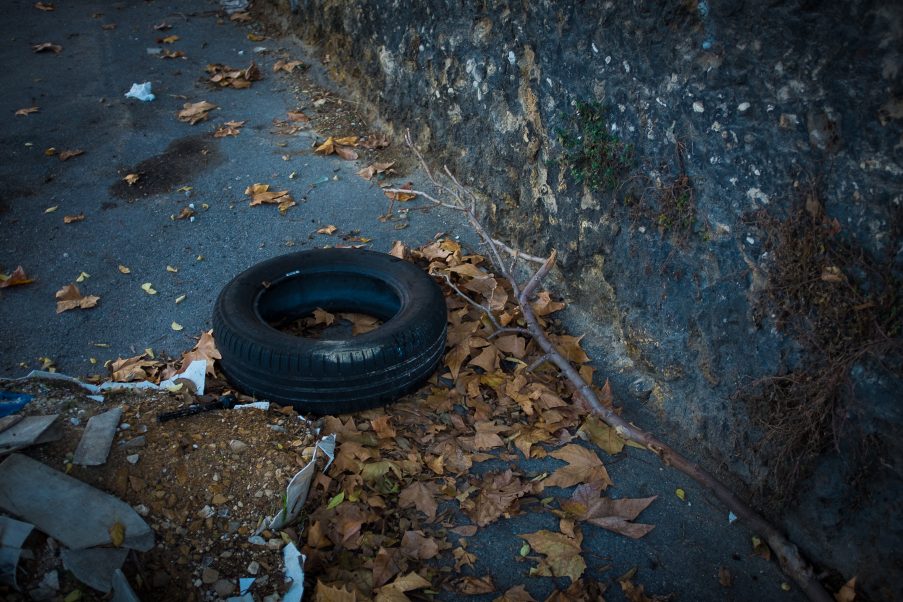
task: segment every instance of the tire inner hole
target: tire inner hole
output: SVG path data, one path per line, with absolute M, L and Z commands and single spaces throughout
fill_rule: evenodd
M 343 272 L 323 272 L 316 273 L 288 275 L 277 281 L 264 284 L 264 288 L 256 299 L 255 308 L 260 318 L 272 327 L 287 334 L 306 338 L 326 340 L 344 340 L 375 330 L 398 313 L 401 305 L 400 295 L 386 280 L 367 274 Z
M 316 308 L 313 313 L 291 320 L 284 321 L 280 324 L 270 324 L 284 333 L 311 339 L 339 340 L 348 339 L 375 330 L 384 323 L 377 317 L 362 313 L 350 312 L 342 312 L 332 313 L 320 308 Z

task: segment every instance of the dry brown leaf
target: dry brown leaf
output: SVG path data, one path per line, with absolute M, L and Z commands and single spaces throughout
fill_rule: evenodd
M 159 54 L 159 58 L 164 59 L 170 59 L 183 58 L 183 59 L 187 58 L 186 54 L 180 50 L 173 50 L 166 48 Z
M 580 342 L 584 335 L 577 337 L 566 335 L 549 336 L 550 337 L 556 345 L 558 349 L 566 359 L 575 363 L 581 364 L 589 361 L 589 358 L 580 346 Z
M 214 132 L 214 138 L 221 138 L 227 136 L 236 136 L 240 133 L 241 129 L 246 123 L 246 121 L 227 121 Z
M 96 306 L 100 298 L 97 296 L 83 296 L 74 284 L 63 286 L 55 295 L 57 302 L 57 306 L 56 313 L 61 313 L 65 311 L 77 308 L 88 309 Z
M 131 173 L 126 175 L 123 180 L 130 186 L 134 185 L 139 180 L 141 176 L 135 173 Z
M 85 151 L 81 149 L 76 149 L 72 150 L 67 150 L 60 152 L 59 157 L 60 161 L 66 161 L 71 158 L 82 155 Z
M 359 176 L 369 181 L 377 174 L 384 174 L 391 173 L 391 169 L 395 162 L 374 163 L 362 169 L 357 172 Z
M 353 588 L 350 591 L 345 589 L 344 584 L 328 585 L 324 584 L 318 579 L 316 583 L 313 602 L 357 602 L 357 595 Z
M 494 599 L 493 602 L 536 602 L 534 598 L 527 592 L 523 585 L 517 585 L 505 591 L 502 595 Z
M 541 576 L 561 577 L 566 576 L 575 582 L 582 575 L 586 568 L 586 564 L 581 555 L 582 536 L 571 538 L 566 535 L 545 530 L 541 530 L 534 533 L 525 534 L 517 536 L 526 540 L 535 551 L 546 556 L 531 573 Z
M 482 577 L 466 576 L 455 581 L 453 585 L 456 592 L 465 595 L 476 595 L 493 593 L 497 590 L 490 575 L 486 575 Z
M 398 502 L 400 508 L 407 508 L 414 507 L 425 514 L 430 521 L 434 521 L 438 505 L 435 498 L 435 492 L 423 482 L 419 481 L 415 481 L 400 491 Z
M 401 259 L 405 259 L 408 252 L 407 247 L 400 241 L 396 240 L 388 254 Z
M 263 204 L 277 204 L 279 212 L 283 214 L 291 207 L 297 205 L 287 190 L 279 191 L 269 191 L 269 184 L 256 183 L 246 188 L 245 194 L 251 197 L 250 207 Z
M 392 417 L 386 414 L 375 417 L 370 420 L 371 427 L 380 439 L 395 438 L 397 434 L 395 427 L 391 423 Z
M 654 525 L 630 522 L 637 518 L 657 497 L 612 499 L 603 497 L 601 487 L 597 484 L 585 484 L 576 488 L 571 498 L 560 502 L 561 508 L 569 515 L 578 520 L 586 521 L 606 529 L 634 539 L 638 539 L 644 536 L 654 529 Z
M 211 74 L 210 81 L 222 87 L 231 87 L 237 89 L 245 89 L 251 87 L 253 81 L 263 79 L 257 64 L 253 61 L 246 69 L 238 69 L 221 64 L 207 64 L 206 71 Z
M 733 582 L 733 577 L 727 567 L 721 566 L 719 569 L 719 584 L 723 587 L 728 588 L 732 586 Z
M 517 500 L 532 490 L 532 484 L 522 482 L 510 469 L 504 472 L 488 474 L 480 484 L 479 491 L 472 510 L 467 514 L 480 528 L 495 521 L 503 515 L 511 511 Z
M 550 293 L 547 291 L 542 291 L 537 294 L 537 298 L 531 305 L 536 315 L 541 317 L 558 311 L 566 307 L 565 303 L 554 301 L 551 300 Z
M 42 43 L 36 44 L 32 46 L 32 51 L 36 53 L 45 52 L 52 52 L 56 54 L 60 53 L 64 49 L 60 45 L 49 42 Z
M 171 35 L 160 38 L 158 38 L 157 41 L 158 44 L 171 44 L 179 40 L 181 38 L 177 35 Z
M 40 1 L 34 4 L 35 8 L 42 11 L 49 12 L 55 10 L 55 6 L 51 3 L 48 3 Z
M 195 211 L 187 206 L 181 209 L 179 213 L 173 218 L 176 220 L 181 220 L 189 218 L 195 215 Z
M 412 193 L 400 192 L 391 192 L 384 189 L 384 194 L 389 198 L 396 201 L 406 202 L 414 199 L 418 196 Z M 400 190 L 413 190 L 413 182 L 408 182 L 400 186 L 391 186 L 388 188 L 394 188 Z
M 302 61 L 295 60 L 279 59 L 273 66 L 273 72 L 283 71 L 287 73 L 291 73 L 297 68 L 303 65 Z
M 38 106 L 33 106 L 31 107 L 23 108 L 15 111 L 15 116 L 26 116 L 37 112 L 40 110 Z
M 197 343 L 190 352 L 183 353 L 180 367 L 177 374 L 185 371 L 193 361 L 202 360 L 206 361 L 206 373 L 210 376 L 215 376 L 214 365 L 215 360 L 220 360 L 222 357 L 216 346 L 212 330 L 202 332 Z
M 288 121 L 295 122 L 307 122 L 311 120 L 307 115 L 300 111 L 288 111 L 287 114 Z
M 840 589 L 834 596 L 836 602 L 854 602 L 856 598 L 856 585 L 857 577 L 854 576 L 840 588 Z
M 606 469 L 601 461 L 593 451 L 576 444 L 569 444 L 549 454 L 556 459 L 563 460 L 569 464 L 557 469 L 553 474 L 542 481 L 543 486 L 551 486 L 568 487 L 583 483 L 591 484 L 596 483 L 603 490 L 612 484 Z
M 439 547 L 434 538 L 425 536 L 422 531 L 406 531 L 402 538 L 400 550 L 404 555 L 416 560 L 428 560 L 439 554 Z
M 590 441 L 611 455 L 619 453 L 624 449 L 625 441 L 617 433 L 614 429 L 597 417 L 593 415 L 588 415 L 578 431 L 584 434 Z
M 244 23 L 252 21 L 252 16 L 247 11 L 242 11 L 240 12 L 236 12 L 230 15 L 230 20 L 234 22 L 240 23 Z
M 34 281 L 32 278 L 28 277 L 20 264 L 11 274 L 8 275 L 0 273 L 0 288 L 5 288 L 33 283 Z
M 320 228 L 315 232 L 319 234 L 331 235 L 337 231 L 337 227 L 331 224 Z
M 387 136 L 383 134 L 376 134 L 367 136 L 359 142 L 359 145 L 370 150 L 381 149 L 389 146 L 390 142 Z
M 208 118 L 208 112 L 218 107 L 214 104 L 206 101 L 200 101 L 195 103 L 185 103 L 182 110 L 178 114 L 178 119 L 193 125 Z
M 76 215 L 70 215 L 64 216 L 64 224 L 70 224 L 76 222 L 85 221 L 85 213 L 81 213 Z

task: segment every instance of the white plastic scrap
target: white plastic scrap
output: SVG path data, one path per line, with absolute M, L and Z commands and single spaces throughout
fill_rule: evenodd
M 25 377 L 17 380 L 38 379 L 57 380 L 77 384 L 87 391 L 95 395 L 104 391 L 127 389 L 133 390 L 138 389 L 166 390 L 174 392 L 180 391 L 183 384 L 177 381 L 185 380 L 189 381 L 194 385 L 197 395 L 204 395 L 206 368 L 206 360 L 195 360 L 182 372 L 158 384 L 146 381 L 125 383 L 121 382 L 105 382 L 98 386 L 89 383 L 85 383 L 73 377 L 64 374 L 33 370 Z M 91 397 L 99 402 L 104 398 Z
M 151 82 L 145 82 L 141 84 L 133 83 L 129 91 L 125 95 L 126 98 L 134 98 L 141 101 L 153 101 L 155 97 L 151 90 L 152 85 Z
M 304 575 L 303 566 L 306 559 L 306 555 L 300 553 L 293 543 L 289 543 L 283 549 L 283 554 L 285 578 L 285 582 L 292 582 L 289 588 L 283 595 L 282 602 L 300 602 L 304 592 Z
M 334 433 L 320 439 L 317 443 L 311 460 L 294 475 L 286 489 L 285 502 L 282 508 L 274 517 L 264 519 L 257 531 L 259 535 L 264 529 L 277 530 L 292 522 L 299 514 L 306 500 L 315 471 L 318 451 L 322 450 L 329 460 L 323 469 L 324 474 L 335 458 L 335 449 L 336 437 Z
M 269 411 L 270 402 L 266 401 L 260 401 L 249 403 L 236 405 L 233 409 L 237 410 L 242 409 L 250 409 L 248 408 L 259 409 L 265 411 Z

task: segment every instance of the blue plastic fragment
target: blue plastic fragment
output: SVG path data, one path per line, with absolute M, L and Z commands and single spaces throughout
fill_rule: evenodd
M 0 417 L 4 417 L 16 413 L 32 400 L 32 396 L 24 393 L 16 393 L 9 391 L 0 391 Z

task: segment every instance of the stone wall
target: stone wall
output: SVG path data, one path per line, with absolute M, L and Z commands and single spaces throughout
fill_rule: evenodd
M 575 307 L 570 326 L 586 328 L 587 341 L 631 413 L 641 421 L 662 420 L 671 441 L 694 450 L 708 467 L 724 475 L 765 509 L 779 508 L 790 535 L 815 559 L 861 581 L 875 599 L 903 598 L 900 560 L 892 555 L 901 535 L 900 357 L 894 353 L 878 360 L 867 354 L 853 362 L 831 422 L 837 429 L 817 462 L 807 464 L 789 496 L 775 496 L 776 459 L 750 404 L 759 379 L 789 374 L 820 359 L 801 337 L 811 316 L 798 316 L 794 331 L 768 301 L 781 255 L 775 244 L 779 223 L 793 217 L 827 229 L 826 242 L 867 258 L 900 291 L 903 166 L 901 51 L 903 47 L 903 11 L 900 4 L 862 0 L 744 2 L 715 0 L 607 1 L 298 0 L 293 16 L 286 1 L 274 2 L 268 10 L 320 52 L 333 76 L 396 133 L 410 127 L 419 145 L 485 196 L 484 214 L 499 236 L 536 255 L 557 247 L 562 261 L 559 288 Z M 612 190 L 579 185 L 562 157 L 561 134 L 580 130 L 579 103 L 600 103 L 611 141 L 632 149 L 635 159 L 617 173 Z M 869 300 L 878 285 L 858 266 L 821 266 L 844 282 L 853 281 Z M 899 300 L 880 310 L 898 311 Z M 900 330 L 885 333 L 899 342 Z

